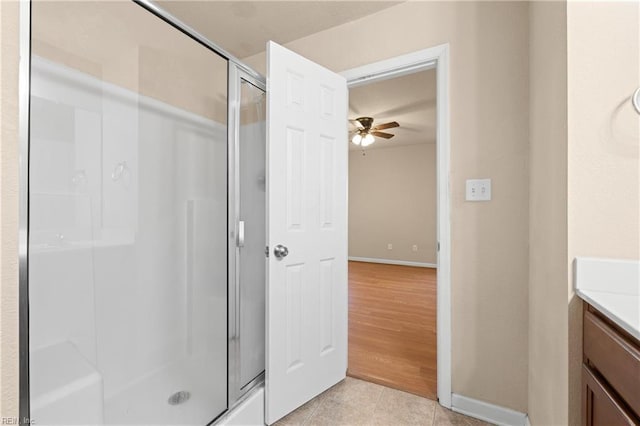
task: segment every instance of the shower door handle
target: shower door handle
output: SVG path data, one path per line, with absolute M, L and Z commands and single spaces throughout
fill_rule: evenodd
M 243 221 L 239 221 L 238 226 L 238 247 L 244 247 L 245 243 L 245 222 Z
M 287 247 L 282 245 L 278 245 L 274 247 L 274 254 L 277 259 L 280 260 L 287 256 L 289 252 Z

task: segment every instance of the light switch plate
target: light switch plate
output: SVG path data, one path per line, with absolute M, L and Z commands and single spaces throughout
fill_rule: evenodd
M 491 179 L 470 179 L 466 181 L 466 201 L 487 201 L 491 200 Z

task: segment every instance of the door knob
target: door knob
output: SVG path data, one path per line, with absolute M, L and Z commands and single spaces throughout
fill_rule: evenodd
M 288 255 L 288 248 L 282 245 L 278 245 L 274 247 L 274 254 L 277 259 L 282 259 Z

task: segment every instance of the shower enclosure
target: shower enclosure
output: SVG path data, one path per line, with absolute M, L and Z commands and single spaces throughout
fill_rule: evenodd
M 264 378 L 265 260 L 265 108 L 264 83 L 257 77 L 134 2 L 36 2 L 32 3 L 29 189 L 29 387 L 30 417 L 38 424 L 208 424 L 231 407 L 245 392 Z

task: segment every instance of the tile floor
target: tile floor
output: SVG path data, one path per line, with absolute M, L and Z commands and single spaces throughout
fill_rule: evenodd
M 413 425 L 436 426 L 454 425 L 458 426 L 477 426 L 490 425 L 485 422 L 453 412 L 442 407 L 434 401 L 411 394 L 353 378 L 347 377 L 344 381 L 323 393 L 276 423 L 277 426 L 290 426 L 297 425 L 314 426 L 371 425 L 390 426 Z

